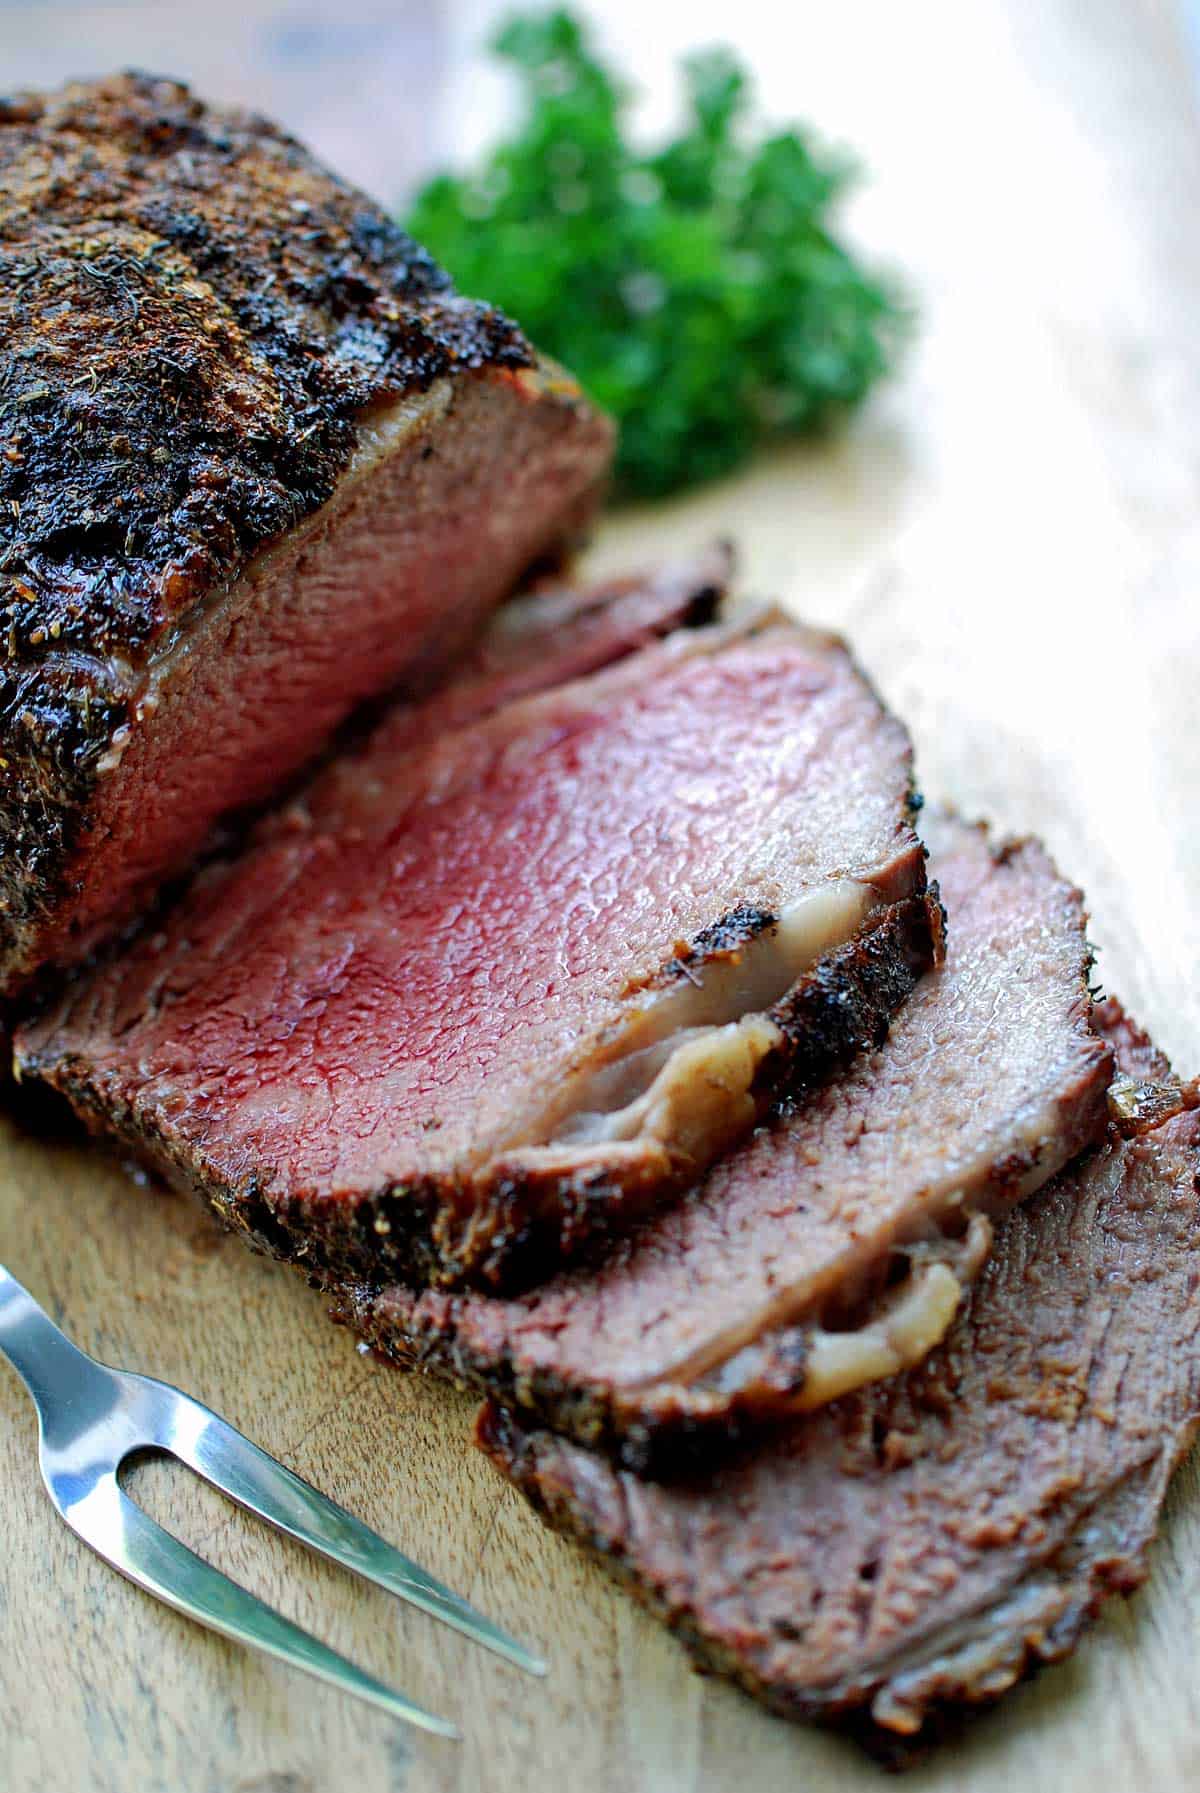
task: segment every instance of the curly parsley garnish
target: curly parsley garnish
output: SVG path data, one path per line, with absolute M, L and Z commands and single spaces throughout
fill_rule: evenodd
M 541 348 L 567 364 L 622 425 L 617 476 L 623 496 L 655 496 L 728 472 L 769 437 L 815 433 L 858 403 L 890 364 L 905 324 L 904 305 L 887 281 L 864 267 L 835 236 L 830 216 L 852 177 L 851 165 L 796 129 L 754 140 L 747 129 L 748 79 L 730 52 L 714 48 L 684 62 L 688 114 L 683 133 L 652 154 L 631 145 L 626 132 L 627 89 L 594 55 L 578 22 L 567 12 L 515 17 L 492 46 L 519 70 L 525 100 L 520 127 L 478 169 L 464 176 L 441 175 L 420 191 L 407 224 L 468 293 L 485 296 L 513 314 Z

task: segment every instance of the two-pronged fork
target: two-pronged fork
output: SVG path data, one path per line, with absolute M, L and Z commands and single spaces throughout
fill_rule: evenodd
M 103 1366 L 74 1346 L 11 1275 L 0 1265 L 0 1348 L 29 1388 L 38 1412 L 41 1469 L 50 1497 L 62 1518 L 88 1545 L 134 1583 L 200 1623 L 377 1704 L 391 1714 L 438 1735 L 458 1737 L 456 1728 L 354 1665 L 238 1586 L 163 1529 L 126 1495 L 118 1482 L 121 1466 L 134 1452 L 167 1452 L 264 1520 L 532 1673 L 543 1674 L 546 1667 L 531 1653 L 346 1511 L 282 1466 L 207 1408 L 166 1383 Z

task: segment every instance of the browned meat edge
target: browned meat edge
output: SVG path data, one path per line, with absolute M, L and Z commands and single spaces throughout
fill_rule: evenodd
M 139 664 L 215 590 L 230 585 L 263 545 L 283 536 L 328 500 L 355 453 L 359 423 L 375 404 L 426 391 L 442 376 L 539 383 L 565 407 L 582 403 L 577 389 L 554 369 L 541 368 L 519 329 L 495 309 L 458 297 L 444 271 L 374 202 L 321 167 L 297 141 L 255 114 L 209 107 L 171 79 L 133 73 L 0 99 L 0 620 L 6 647 L 0 662 L 0 740 L 7 765 L 0 787 L 0 964 L 32 972 L 22 941 L 65 892 L 98 766 L 118 729 L 135 723 L 116 664 Z
M 611 1467 L 547 1433 L 537 1433 L 489 1399 L 477 1415 L 476 1441 L 547 1522 L 587 1548 L 641 1603 L 674 1630 L 700 1667 L 732 1679 L 783 1718 L 813 1720 L 843 1729 L 890 1767 L 906 1767 L 959 1727 L 971 1713 L 992 1704 L 1022 1678 L 1068 1655 L 1111 1594 L 1133 1592 L 1148 1576 L 1147 1556 L 1169 1481 L 1200 1429 L 1200 1379 L 1185 1355 L 1173 1411 L 1146 1440 L 1144 1452 L 1092 1492 L 1068 1482 L 1062 1491 L 1069 1520 L 1042 1555 L 1031 1542 L 1021 1572 L 974 1610 L 868 1666 L 855 1668 L 815 1689 L 766 1680 L 736 1644 L 709 1633 L 690 1609 L 659 1594 L 628 1560 L 606 1491 L 618 1481 Z M 1117 1051 L 1121 1072 L 1144 1099 L 1113 1128 L 1110 1150 L 1122 1150 L 1121 1136 L 1138 1141 L 1200 1102 L 1198 1084 L 1181 1085 L 1149 1039 L 1111 998 L 1097 1007 L 1097 1025 Z M 1036 1211 L 1091 1162 L 1085 1157 L 1010 1220 L 1009 1228 L 1036 1228 Z M 555 1469 L 560 1453 L 598 1478 L 591 1520 L 576 1495 L 577 1482 Z M 1181 1156 L 1191 1158 L 1193 1187 L 1200 1193 L 1200 1119 L 1192 1112 L 1175 1140 Z M 879 1390 L 849 1400 L 868 1412 Z M 1200 1268 L 1192 1263 L 1189 1287 L 1200 1282 Z M 1164 1348 L 1179 1350 L 1178 1342 L 1166 1337 Z M 550 1459 L 539 1461 L 539 1441 Z
M 475 1441 L 548 1525 L 588 1551 L 619 1584 L 677 1636 L 699 1669 L 731 1680 L 780 1718 L 819 1723 L 844 1732 L 890 1770 L 909 1769 L 961 1731 L 972 1715 L 995 1704 L 1013 1685 L 1070 1656 L 1110 1596 L 1134 1594 L 1149 1577 L 1148 1555 L 1169 1483 L 1200 1432 L 1200 1414 L 1174 1432 L 1154 1460 L 1138 1468 L 1083 1513 L 1061 1549 L 1013 1585 L 1006 1599 L 945 1636 L 942 1649 L 924 1662 L 907 1692 L 924 1706 L 922 1729 L 912 1736 L 880 1727 L 863 1707 L 851 1703 L 840 1713 L 762 1683 L 735 1653 L 719 1648 L 690 1617 L 659 1600 L 623 1558 L 605 1531 L 587 1527 L 569 1493 L 542 1474 L 532 1455 L 530 1436 L 504 1408 L 489 1398 L 480 1409 L 475 1424 Z M 986 1623 L 990 1633 L 982 1645 L 974 1643 L 970 1626 Z
M 459 1302 L 470 1305 L 473 1295 L 456 1296 L 431 1319 L 417 1305 L 398 1312 L 387 1304 L 379 1284 L 359 1281 L 332 1288 L 331 1318 L 354 1329 L 377 1353 L 402 1367 L 442 1375 L 608 1455 L 623 1466 L 641 1474 L 668 1475 L 735 1448 L 773 1417 L 731 1397 L 725 1410 L 698 1418 L 685 1409 L 640 1418 L 621 1385 L 564 1376 L 549 1366 L 533 1365 L 509 1348 L 490 1352 L 476 1347 L 469 1329 L 461 1330 L 454 1317 Z M 1062 1165 L 1102 1138 L 1109 1119 L 1113 1056 L 1084 1020 L 1079 1025 L 1096 1047 L 1092 1062 L 1056 1105 L 1053 1139 L 1054 1164 Z M 984 1187 L 973 1191 L 969 1213 L 983 1212 L 995 1222 L 1029 1192 L 1029 1179 L 1048 1153 L 1044 1137 L 1035 1148 L 1009 1152 L 993 1164 Z M 848 1296 L 838 1314 L 839 1327 L 847 1330 L 871 1321 L 895 1259 L 888 1254 Z M 803 1326 L 771 1328 L 763 1359 L 779 1366 L 779 1377 L 800 1375 L 807 1336 Z M 1004 864 L 1026 844 L 1011 839 L 988 845 L 996 864 Z M 1093 955 L 1084 941 L 1079 987 L 1084 990 Z M 1142 1103 L 1151 1102 L 1158 1083 L 1140 1086 Z M 944 826 L 959 826 L 948 814 Z
M 403 1368 L 437 1374 L 500 1404 L 522 1410 L 529 1419 L 580 1440 L 636 1473 L 667 1476 L 736 1448 L 773 1423 L 771 1416 L 731 1404 L 720 1417 L 698 1420 L 684 1412 L 655 1417 L 653 1428 L 629 1421 L 619 1388 L 567 1379 L 544 1367 L 532 1369 L 507 1351 L 498 1356 L 476 1352 L 452 1323 L 430 1324 L 402 1332 L 381 1300 L 379 1281 L 328 1279 L 331 1319 L 350 1328 L 381 1356 Z M 1071 1159 L 1095 1143 L 1104 1130 L 1109 1062 L 1101 1058 L 1057 1142 Z M 982 1210 L 1003 1216 L 1036 1160 L 1031 1153 L 1012 1156 L 998 1167 Z M 890 1258 L 879 1265 L 879 1280 L 861 1288 L 857 1299 L 840 1314 L 840 1324 L 847 1329 L 869 1323 L 885 1288 Z M 882 1033 L 847 1048 L 829 1061 L 828 1073 L 837 1073 L 861 1048 L 879 1044 L 888 1029 L 884 1015 Z M 804 1328 L 778 1329 L 776 1353 L 781 1363 L 795 1341 L 803 1348 Z
M 0 301 L 6 343 L 28 337 L 28 351 L 5 361 L 0 415 L 22 444 L 0 463 L 0 503 L 9 528 L 13 500 L 21 510 L 6 545 L 5 584 L 29 579 L 35 595 L 15 612 L 8 661 L 37 665 L 52 621 L 57 651 L 135 654 L 214 583 L 233 579 L 261 544 L 285 532 L 327 499 L 354 452 L 358 417 L 376 400 L 424 390 L 453 369 L 531 367 L 533 352 L 514 324 L 486 305 L 460 300 L 445 273 L 370 199 L 323 168 L 297 141 L 258 115 L 206 106 L 181 83 L 140 73 L 71 85 L 58 93 L 0 98 Z M 105 351 L 102 391 L 87 386 L 88 350 Z M 148 311 L 161 336 L 121 327 Z M 243 379 L 240 416 L 232 406 L 231 362 Z
M 627 1228 L 641 1207 L 663 1198 L 663 1188 L 616 1187 L 605 1177 L 529 1176 L 500 1184 L 481 1208 L 477 1189 L 445 1188 L 436 1181 L 379 1191 L 348 1210 L 344 1203 L 297 1202 L 273 1213 L 254 1174 L 236 1186 L 215 1184 L 204 1168 L 155 1133 L 145 1132 L 125 1106 L 99 1107 L 88 1081 L 66 1058 L 55 1064 L 54 1085 L 80 1114 L 157 1168 L 169 1163 L 174 1184 L 195 1194 L 259 1250 L 296 1264 L 321 1282 L 347 1284 L 379 1276 L 381 1241 L 386 1240 L 389 1274 L 418 1281 L 514 1288 L 537 1281 L 583 1248 L 601 1249 L 611 1236 Z M 771 1013 L 788 1039 L 791 1086 L 802 1090 L 886 1035 L 889 1017 L 909 994 L 940 948 L 944 920 L 935 888 L 878 910 L 863 933 L 822 960 Z M 762 1068 L 765 1106 L 775 1070 L 768 1059 Z

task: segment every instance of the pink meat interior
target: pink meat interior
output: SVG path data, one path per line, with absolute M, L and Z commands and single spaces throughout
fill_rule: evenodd
M 355 707 L 403 678 L 426 683 L 515 584 L 525 567 L 576 525 L 607 459 L 608 425 L 600 418 L 583 425 L 569 407 L 536 398 L 507 376 L 464 380 L 446 415 L 405 431 L 362 472 L 351 472 L 325 510 L 257 560 L 233 592 L 219 595 L 150 678 L 123 750 L 110 755 L 77 857 L 75 890 L 51 919 L 37 946 L 39 960 L 76 956 L 98 932 L 137 909 L 164 876 L 186 868 L 224 814 L 262 802 L 317 752 Z
M 510 1357 L 524 1375 L 547 1373 L 567 1385 L 621 1389 L 650 1385 L 707 1348 L 719 1362 L 722 1338 L 757 1337 L 781 1323 L 780 1307 L 812 1318 L 826 1299 L 852 1293 L 898 1238 L 936 1238 L 950 1194 L 974 1209 L 1006 1194 L 1007 1182 L 1044 1158 L 1047 1177 L 1076 1146 L 1082 1120 L 1102 1124 L 1108 1053 L 1088 1024 L 1082 903 L 1037 846 L 1029 842 L 998 858 L 980 830 L 938 820 L 932 868 L 951 918 L 946 962 L 926 977 L 893 1019 L 888 1040 L 717 1164 L 706 1178 L 597 1270 L 568 1272 L 516 1301 L 393 1290 L 384 1300 L 402 1328 L 454 1325 L 469 1355 L 482 1364 Z
M 648 649 L 622 664 L 414 747 L 408 712 L 383 726 L 368 749 L 333 766 L 302 803 L 272 820 L 240 861 L 208 872 L 164 929 L 91 983 L 54 1037 L 54 1051 L 86 1058 L 93 1089 L 154 1118 L 155 1129 L 199 1149 L 225 1179 L 267 1172 L 281 1192 L 338 1197 L 408 1175 L 468 1169 L 520 1134 L 521 1116 L 619 1021 L 635 988 L 701 930 L 740 904 L 775 910 L 830 878 L 885 867 L 907 831 L 908 746 L 903 730 L 885 715 L 840 648 L 781 624 L 752 635 L 703 630 Z

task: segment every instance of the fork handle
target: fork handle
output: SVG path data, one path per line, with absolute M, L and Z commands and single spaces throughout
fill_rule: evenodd
M 46 1402 L 79 1393 L 82 1381 L 95 1374 L 96 1366 L 93 1360 L 77 1348 L 51 1320 L 24 1287 L 0 1263 L 0 1350 L 24 1381 L 40 1412 Z

